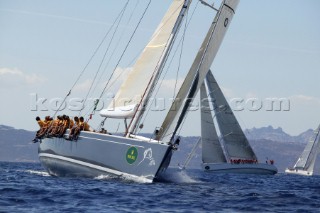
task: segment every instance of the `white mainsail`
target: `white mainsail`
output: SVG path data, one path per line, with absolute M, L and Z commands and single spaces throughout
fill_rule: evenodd
M 233 112 L 225 98 L 217 82 L 211 72 L 208 72 L 206 80 L 206 84 L 210 92 L 209 95 L 212 100 L 213 107 L 215 114 L 216 120 L 219 127 L 220 132 L 222 141 L 228 158 L 242 159 L 253 160 L 258 160 L 248 141 L 237 120 Z
M 296 163 L 294 166 L 295 169 L 300 169 L 305 170 L 311 173 L 313 172 L 314 166 L 318 152 L 319 152 L 320 136 L 320 124 L 319 126 L 315 131 L 313 136 L 309 141 L 307 145 Z
M 169 111 L 164 121 L 156 138 L 167 142 L 171 141 L 175 135 L 186 114 L 190 104 L 192 100 L 195 96 L 200 88 L 203 81 L 216 55 L 235 12 L 235 10 L 240 0 L 224 0 L 221 5 L 219 10 L 215 17 L 213 22 L 190 69 Z
M 135 112 L 131 116 L 133 118 L 138 110 L 142 113 L 143 109 L 146 105 L 151 92 L 162 70 L 168 53 L 172 47 L 176 35 L 180 27 L 184 14 L 188 10 L 191 0 L 174 0 L 148 44 L 145 48 L 123 84 L 122 84 L 113 101 L 108 108 L 103 111 L 102 116 L 108 117 L 109 113 L 106 112 L 111 110 L 120 109 L 128 105 L 137 106 Z M 138 121 L 141 115 L 139 115 L 137 119 Z M 132 125 L 132 129 L 134 129 L 134 125 Z M 123 116 L 118 117 L 123 119 Z
M 216 131 L 212 115 L 208 97 L 207 92 L 205 86 L 205 84 L 203 83 L 200 90 L 200 94 L 201 118 L 201 128 L 202 150 L 202 162 L 205 163 L 223 163 L 227 162 L 222 148 Z

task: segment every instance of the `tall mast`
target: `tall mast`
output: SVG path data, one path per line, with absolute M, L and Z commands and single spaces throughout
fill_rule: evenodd
M 157 83 L 160 75 L 165 65 L 165 63 L 171 50 L 182 23 L 184 17 L 187 12 L 192 1 L 193 0 L 185 0 L 182 6 L 179 14 L 174 26 L 172 30 L 172 32 L 168 40 L 165 48 L 152 76 L 139 104 L 134 115 L 134 116 L 131 121 L 128 128 L 128 134 L 133 134 L 137 131 L 137 127 L 145 111 L 145 109 Z M 172 17 L 172 14 L 168 14 L 171 15 Z
M 216 15 L 211 26 L 191 67 L 177 95 L 175 100 L 172 105 L 165 119 L 157 136 L 157 140 L 162 140 L 167 142 L 171 142 L 180 126 L 183 120 L 186 115 L 193 98 L 194 98 L 201 86 L 206 76 L 223 40 L 223 39 L 233 17 L 237 6 L 240 0 L 224 0 L 221 5 L 219 11 Z

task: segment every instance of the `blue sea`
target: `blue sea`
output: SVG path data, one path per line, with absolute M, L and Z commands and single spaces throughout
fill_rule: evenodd
M 320 212 L 320 176 L 309 177 L 279 174 L 273 176 L 255 175 L 232 175 L 228 174 L 220 175 L 210 173 L 199 170 L 181 170 L 173 168 L 168 168 L 165 180 L 151 184 L 138 182 L 106 176 L 99 176 L 95 178 L 60 178 L 49 176 L 39 163 L 16 163 L 0 162 L 0 212 L 104 212 L 304 212 Z

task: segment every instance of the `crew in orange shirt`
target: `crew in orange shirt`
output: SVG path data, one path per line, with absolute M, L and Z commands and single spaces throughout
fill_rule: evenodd
M 86 122 L 85 122 L 83 117 L 80 117 L 80 120 L 81 124 L 80 125 L 82 126 L 82 130 L 85 131 L 92 131 L 90 129 L 90 125 Z

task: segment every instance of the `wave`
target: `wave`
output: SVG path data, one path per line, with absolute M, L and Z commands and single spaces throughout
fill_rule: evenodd
M 109 175 L 100 175 L 98 176 L 93 178 L 93 179 L 98 180 L 108 180 L 113 179 L 115 178 Z
M 188 175 L 186 170 L 176 169 L 170 169 L 170 168 L 161 176 L 161 180 L 163 180 L 167 182 L 180 183 L 201 183 L 202 181 L 195 179 Z
M 24 171 L 30 174 L 33 174 L 45 177 L 50 176 L 48 172 L 44 171 L 30 170 L 26 170 Z

